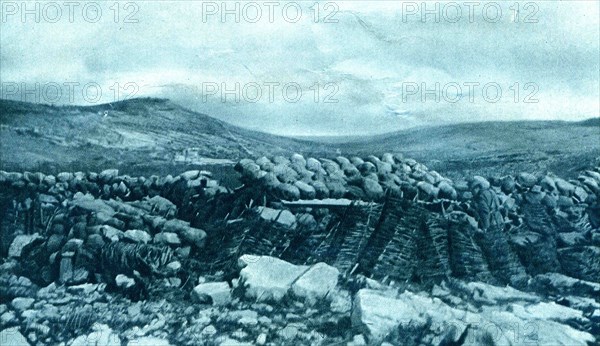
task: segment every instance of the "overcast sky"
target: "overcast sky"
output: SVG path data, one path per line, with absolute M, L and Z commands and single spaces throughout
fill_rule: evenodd
M 532 119 L 579 120 L 599 115 L 599 26 L 599 6 L 597 1 L 568 1 L 518 2 L 518 12 L 514 2 L 428 2 L 424 9 L 421 2 L 393 2 L 323 1 L 313 2 L 258 2 L 227 3 L 223 9 L 222 2 L 178 1 L 99 2 L 101 13 L 96 12 L 96 3 L 69 8 L 56 1 L 59 6 L 30 2 L 25 10 L 20 2 L 2 1 L 0 40 L 2 97 L 63 104 L 89 104 L 114 101 L 130 95 L 168 97 L 185 106 L 241 126 L 286 135 L 372 134 L 397 130 L 413 126 L 465 121 Z M 95 97 L 95 86 L 99 86 L 103 96 Z M 61 94 L 57 95 L 55 85 L 62 85 Z M 74 92 L 73 101 L 69 96 L 69 88 Z M 122 89 L 115 95 L 116 84 Z

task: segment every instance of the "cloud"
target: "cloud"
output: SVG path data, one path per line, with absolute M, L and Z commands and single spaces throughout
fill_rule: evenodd
M 263 2 L 256 2 L 263 12 L 257 23 L 249 22 L 253 8 L 242 11 L 246 3 L 239 3 L 240 22 L 231 13 L 222 20 L 223 7 L 210 16 L 202 2 L 139 2 L 134 13 L 138 23 L 124 23 L 122 18 L 132 10 L 121 7 L 119 21 L 115 23 L 114 13 L 106 4 L 100 22 L 90 23 L 76 16 L 74 24 L 65 19 L 55 23 L 22 22 L 19 18 L 2 23 L 0 53 L 3 83 L 97 83 L 103 91 L 101 102 L 112 102 L 116 96 L 111 87 L 132 83 L 139 87 L 135 94 L 168 97 L 186 106 L 238 125 L 285 135 L 308 135 L 374 133 L 396 130 L 412 126 L 467 121 L 538 119 L 578 120 L 598 115 L 599 25 L 598 8 L 591 2 L 532 2 L 533 8 L 520 7 L 517 19 L 512 4 L 481 2 L 470 21 L 465 3 L 454 2 L 462 12 L 461 20 L 452 23 L 450 3 L 439 3 L 436 15 L 426 15 L 423 23 L 419 7 L 416 14 L 407 15 L 421 2 L 358 1 L 278 3 L 271 19 Z M 485 96 L 481 88 L 489 82 L 501 87 L 502 99 L 490 103 L 492 88 Z M 249 102 L 241 92 L 257 91 L 256 84 L 263 97 L 256 102 Z M 489 21 L 494 4 L 499 4 L 503 14 L 497 22 Z M 294 88 L 282 90 L 287 84 L 302 89 L 302 99 L 292 102 Z M 471 103 L 465 83 L 479 83 Z M 447 102 L 455 96 L 454 84 L 461 85 L 462 99 L 458 102 Z M 72 102 L 64 97 L 60 101 L 89 104 L 80 91 Z M 419 85 L 418 94 L 406 98 L 407 86 Z M 296 22 L 289 20 L 298 5 L 303 16 Z M 430 96 L 423 101 L 424 91 L 433 89 L 439 99 Z M 523 102 L 533 91 L 537 103 Z M 531 14 L 538 23 L 524 23 L 526 16 Z M 219 91 L 207 93 L 207 86 L 218 85 Z M 237 88 L 239 101 L 226 92 Z M 286 5 L 289 10 L 287 18 L 281 11 Z M 235 9 L 235 4 L 229 1 L 227 9 Z M 327 15 L 337 22 L 325 23 Z M 117 96 L 129 95 L 124 89 Z M 268 87 L 277 84 L 272 93 Z M 436 9 L 432 2 L 427 9 Z

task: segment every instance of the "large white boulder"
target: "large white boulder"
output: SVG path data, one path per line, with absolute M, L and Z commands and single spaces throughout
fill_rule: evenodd
M 314 304 L 319 300 L 328 297 L 331 292 L 335 289 L 338 281 L 339 271 L 335 268 L 324 263 L 320 262 L 310 267 L 310 269 L 300 276 L 292 286 L 292 291 L 295 296 L 302 298 L 309 304 Z
M 244 285 L 246 297 L 260 301 L 279 301 L 287 294 L 292 285 L 309 267 L 305 266 L 298 266 L 276 258 L 268 256 L 252 257 L 242 256 L 239 263 L 246 266 L 240 272 L 240 282 Z
M 26 338 L 21 334 L 18 327 L 9 328 L 5 329 L 0 332 L 0 344 L 7 346 L 28 346 L 30 345 Z
M 465 337 L 469 344 L 480 344 L 491 339 L 495 345 L 507 345 L 533 343 L 543 345 L 584 345 L 597 341 L 591 334 L 577 330 L 561 322 L 568 320 L 582 321 L 582 315 L 572 309 L 545 303 L 497 305 L 484 305 L 480 309 L 464 306 L 460 308 L 450 306 L 439 299 L 407 291 L 396 297 L 385 295 L 381 292 L 369 289 L 362 289 L 355 296 L 352 314 L 353 326 L 360 329 L 368 339 L 369 344 L 380 344 L 393 330 L 408 335 L 425 335 L 426 337 L 419 341 L 426 344 L 439 345 L 452 329 L 455 335 L 460 335 L 470 326 Z
M 9 257 L 20 257 L 24 248 L 28 245 L 36 241 L 36 240 L 40 240 L 43 238 L 37 233 L 30 235 L 19 235 L 15 237 L 9 248 L 8 253 Z

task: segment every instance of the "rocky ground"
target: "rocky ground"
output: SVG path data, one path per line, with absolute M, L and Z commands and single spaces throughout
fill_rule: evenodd
M 590 165 L 575 179 L 526 173 L 474 178 L 498 195 L 505 224 L 498 231 L 482 231 L 475 201 L 464 180 L 451 180 L 412 159 L 397 155 L 320 159 L 296 155 L 241 160 L 236 167 L 243 185 L 234 189 L 225 187 L 207 171 L 188 171 L 176 176 L 131 177 L 114 170 L 94 172 L 65 172 L 54 175 L 26 172 L 0 172 L 2 219 L 0 294 L 0 327 L 2 344 L 79 345 L 285 345 L 381 345 L 508 345 L 512 344 L 569 345 L 597 344 L 600 337 L 600 231 L 598 202 L 600 170 Z

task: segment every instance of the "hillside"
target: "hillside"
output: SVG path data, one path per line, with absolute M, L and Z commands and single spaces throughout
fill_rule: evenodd
M 471 123 L 414 129 L 362 139 L 357 139 L 335 144 L 337 147 L 344 148 L 344 152 L 366 155 L 397 151 L 414 158 L 439 171 L 455 177 L 477 174 L 488 176 L 512 174 L 521 171 L 540 173 L 552 172 L 567 177 L 576 177 L 578 171 L 600 162 L 600 119 L 591 119 L 580 123 L 547 121 L 499 122 Z
M 567 177 L 573 177 L 582 169 L 597 164 L 600 154 L 600 124 L 597 118 L 578 123 L 541 121 L 472 123 L 411 129 L 377 136 L 345 138 L 341 137 L 296 139 L 242 129 L 206 115 L 186 109 L 166 99 L 142 98 L 95 106 L 55 106 L 0 100 L 0 142 L 1 165 L 3 170 L 39 170 L 54 174 L 63 170 L 100 170 L 113 166 L 128 174 L 179 174 L 192 166 L 210 169 L 227 178 L 231 177 L 231 163 L 243 157 L 256 157 L 299 152 L 307 156 L 332 157 L 339 155 L 378 155 L 386 152 L 401 153 L 453 178 L 474 174 L 501 175 L 524 171 L 543 173 L 549 171 Z
M 242 129 L 202 114 L 185 109 L 165 99 L 142 98 L 94 106 L 55 106 L 0 100 L 0 109 L 2 169 L 7 170 L 38 169 L 51 172 L 63 170 L 91 170 L 109 167 L 116 167 L 129 174 L 158 174 L 162 172 L 185 171 L 186 163 L 209 166 L 231 163 L 242 157 L 281 153 L 289 154 L 292 149 L 308 152 L 321 149 L 317 145 L 305 141 L 275 136 Z M 183 155 L 188 148 L 188 156 Z

